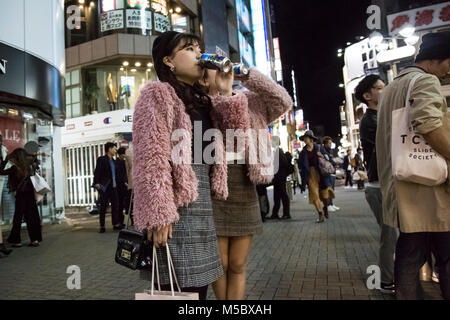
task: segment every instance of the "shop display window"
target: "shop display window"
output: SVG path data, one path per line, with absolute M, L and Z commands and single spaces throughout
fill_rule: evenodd
M 133 109 L 139 96 L 140 91 L 149 80 L 157 80 L 154 69 L 148 69 L 143 61 L 141 68 L 136 67 L 122 68 L 123 70 L 117 67 L 107 67 L 88 69 L 84 70 L 83 81 L 83 102 L 87 113 L 99 113 L 125 109 Z
M 36 141 L 40 146 L 39 152 L 37 158 L 40 164 L 40 169 L 38 173 L 47 181 L 53 191 L 53 179 L 54 175 L 53 166 L 53 126 L 51 118 L 33 108 L 29 108 L 10 105 L 0 104 L 0 133 L 2 136 L 2 154 L 9 154 L 17 148 L 22 148 L 28 141 Z M 15 199 L 14 195 L 8 188 L 8 176 L 0 176 L 0 218 L 3 222 L 8 224 L 12 223 L 15 207 Z M 54 192 L 49 192 L 45 196 L 42 202 L 38 204 L 39 213 L 43 222 L 50 221 L 54 216 Z M 10 162 L 7 167 L 11 165 Z

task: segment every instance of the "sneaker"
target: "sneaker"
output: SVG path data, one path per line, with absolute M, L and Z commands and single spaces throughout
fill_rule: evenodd
M 99 231 L 99 233 L 105 233 L 105 231 L 106 231 L 104 227 L 101 227 Z
M 334 207 L 330 205 L 328 207 L 328 212 L 335 212 L 336 211 Z
M 340 208 L 334 205 L 331 207 L 333 207 L 335 211 L 341 210 L 340 209 Z
M 14 248 L 18 248 L 22 247 L 22 243 L 14 243 L 10 246 Z
M 117 226 L 113 226 L 113 230 L 119 231 L 123 229 L 124 227 L 121 225 Z
M 380 291 L 383 293 L 388 294 L 395 294 L 395 284 L 393 283 L 381 283 L 380 287 Z
M 439 283 L 439 273 L 435 271 L 433 271 L 432 277 L 432 281 L 436 283 Z
M 291 219 L 291 216 L 282 216 L 281 219 Z

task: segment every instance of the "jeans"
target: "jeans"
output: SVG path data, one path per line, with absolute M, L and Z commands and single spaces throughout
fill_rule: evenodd
M 397 299 L 402 300 L 414 300 L 423 299 L 423 290 L 419 278 L 419 273 L 420 269 L 426 261 L 430 251 L 433 249 L 436 259 L 436 265 L 439 271 L 439 283 L 444 300 L 450 300 L 450 232 L 429 232 L 407 233 L 400 232 L 400 236 L 397 243 L 395 265 L 395 280 Z
M 381 229 L 379 253 L 379 265 L 381 272 L 381 282 L 389 284 L 394 282 L 394 256 L 397 240 L 399 236 L 399 229 L 391 227 L 383 223 L 382 198 L 381 189 L 375 187 L 367 186 L 365 190 L 365 197 Z

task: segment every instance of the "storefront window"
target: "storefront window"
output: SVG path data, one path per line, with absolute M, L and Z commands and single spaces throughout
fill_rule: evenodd
M 126 68 L 110 67 L 105 66 L 100 68 L 90 69 L 85 70 L 83 88 L 84 92 L 83 95 L 86 108 L 99 113 L 123 109 L 134 109 L 138 97 L 141 90 L 148 81 L 157 79 L 153 68 L 146 68 L 146 63 L 142 62 L 141 64 L 143 67 Z
M 17 148 L 22 148 L 28 141 L 35 141 L 41 146 L 39 150 L 38 159 L 40 163 L 40 170 L 39 174 L 48 182 L 53 191 L 53 164 L 52 160 L 53 156 L 52 149 L 53 151 L 53 128 L 51 118 L 39 112 L 34 109 L 2 104 L 0 107 L 0 132 L 3 142 L 2 152 L 9 154 Z M 15 199 L 14 195 L 8 188 L 8 176 L 0 176 L 0 216 L 1 220 L 7 223 L 11 223 L 13 218 L 15 207 Z M 54 194 L 50 191 L 38 205 L 40 215 L 43 222 L 49 222 L 54 216 Z
M 172 27 L 173 31 L 175 31 L 183 33 L 192 33 L 191 20 L 189 15 L 186 15 L 174 13 L 171 15 L 172 21 Z
M 80 92 L 80 70 L 74 70 L 66 73 L 65 81 L 66 81 L 65 93 L 66 103 L 66 117 L 69 118 L 78 117 L 82 115 L 81 101 Z

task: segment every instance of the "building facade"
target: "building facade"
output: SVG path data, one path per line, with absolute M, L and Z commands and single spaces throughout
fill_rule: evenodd
M 64 54 L 64 1 L 45 0 L 35 1 L 18 0 L 9 2 L 0 11 L 0 134 L 2 138 L 1 152 L 3 156 L 10 153 L 15 149 L 23 147 L 28 141 L 34 141 L 41 145 L 38 156 L 40 164 L 40 175 L 45 178 L 54 191 L 47 194 L 42 202 L 38 204 L 40 214 L 43 222 L 52 221 L 56 215 L 56 208 L 64 205 L 56 200 L 63 196 L 62 189 L 61 161 L 59 133 L 64 121 L 64 98 L 63 94 L 65 65 Z M 0 218 L 5 224 L 13 221 L 15 196 L 8 188 L 7 177 L 0 175 Z
M 97 196 L 92 186 L 96 158 L 103 154 L 103 145 L 109 140 L 132 150 L 132 118 L 134 107 L 142 87 L 149 81 L 156 81 L 157 77 L 153 67 L 152 50 L 153 41 L 160 33 L 171 30 L 196 34 L 201 37 L 205 46 L 205 52 L 216 53 L 230 57 L 232 61 L 242 61 L 250 66 L 256 66 L 271 75 L 270 50 L 265 39 L 272 39 L 266 27 L 264 4 L 267 0 L 250 1 L 246 0 L 187 0 L 181 1 L 167 0 L 103 0 L 91 1 L 65 0 L 66 38 L 65 108 L 67 117 L 61 139 L 64 168 L 64 203 L 66 207 L 85 207 L 93 204 Z M 254 19 L 252 13 L 252 2 L 258 4 L 258 18 Z M 257 58 L 256 49 L 263 50 L 264 55 Z M 253 21 L 258 21 L 256 40 Z

